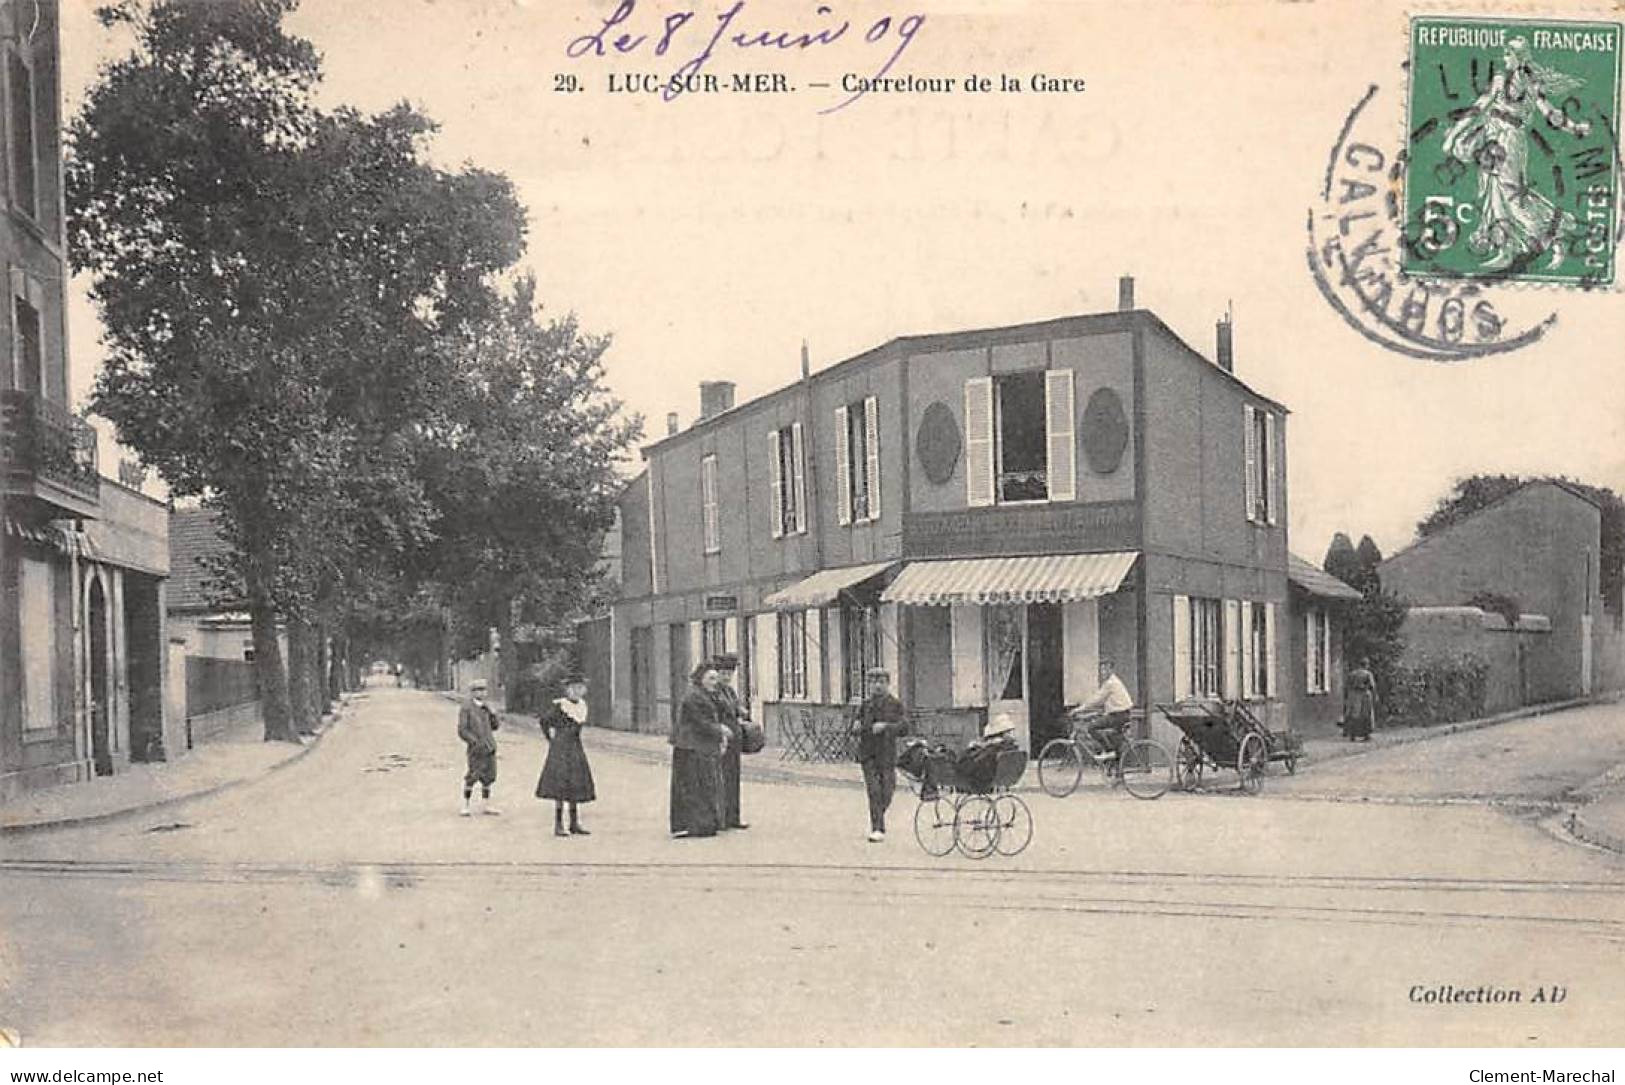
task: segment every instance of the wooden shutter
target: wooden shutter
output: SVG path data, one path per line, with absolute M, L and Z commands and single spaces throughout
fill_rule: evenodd
M 903 688 L 900 663 L 899 608 L 897 604 L 887 603 L 879 607 L 879 641 L 880 665 L 886 668 L 893 677 L 893 690 L 895 695 L 901 697 Z
M 1251 698 L 1256 695 L 1256 667 L 1254 657 L 1253 620 L 1252 603 L 1244 600 L 1240 602 L 1241 643 L 1241 694 L 1243 698 Z
M 880 472 L 878 414 L 878 397 L 870 396 L 865 401 L 865 427 L 867 460 L 866 465 L 868 492 L 868 519 L 879 520 L 881 507 L 880 500 L 881 487 Z
M 807 529 L 807 509 L 805 475 L 805 453 L 802 423 L 796 422 L 791 426 L 792 440 L 792 489 L 795 505 L 795 529 L 797 533 L 804 533 Z
M 1075 432 L 1074 375 L 1071 368 L 1045 371 L 1046 404 L 1048 497 L 1050 501 L 1073 501 L 1076 497 L 1076 443 Z
M 1277 604 L 1272 602 L 1265 605 L 1265 644 L 1266 664 L 1265 669 L 1266 687 L 1262 692 L 1266 697 L 1278 698 L 1277 678 L 1276 621 Z
M 823 700 L 823 664 L 824 640 L 822 621 L 823 612 L 819 609 L 810 609 L 803 612 L 805 635 L 804 642 L 805 700 L 817 702 Z
M 703 634 L 703 623 L 698 621 L 688 622 L 689 640 L 689 657 L 688 664 L 690 671 L 704 659 Z
M 1264 496 L 1267 523 L 1272 526 L 1277 525 L 1279 480 L 1278 463 L 1279 447 L 1278 432 L 1275 415 L 1271 412 L 1263 412 L 1265 423 L 1265 446 L 1263 450 L 1266 466 L 1266 488 Z
M 1173 597 L 1173 681 L 1174 699 L 1178 701 L 1188 699 L 1191 694 L 1192 658 L 1191 629 L 1191 609 L 1189 596 L 1177 595 Z
M 781 699 L 778 666 L 778 612 L 768 611 L 756 616 L 756 634 L 754 638 L 752 660 L 756 677 L 752 687 L 758 698 L 764 701 Z
M 953 703 L 957 708 L 986 705 L 984 671 L 983 611 L 979 605 L 955 605 L 951 608 L 951 648 Z
M 1242 656 L 1241 651 L 1242 636 L 1239 601 L 1231 599 L 1224 601 L 1224 651 L 1225 661 L 1221 695 L 1226 699 L 1233 700 L 1240 697 L 1242 688 L 1241 663 Z
M 850 444 L 848 428 L 848 409 L 844 406 L 836 408 L 836 495 L 838 507 L 838 523 L 842 525 L 850 524 L 852 519 L 852 480 L 850 472 Z
M 1321 647 L 1324 663 L 1322 673 L 1321 692 L 1330 692 L 1332 685 L 1332 654 L 1330 612 L 1324 608 L 1319 611 L 1322 632 Z
M 776 430 L 769 433 L 771 494 L 771 534 L 773 538 L 781 538 L 783 533 L 785 485 L 781 455 L 782 431 Z
M 993 505 L 995 498 L 993 424 L 993 383 L 990 377 L 968 379 L 965 384 L 965 461 L 967 485 L 967 506 L 974 507 Z
M 1244 404 L 1244 497 L 1246 504 L 1246 518 L 1250 523 L 1256 519 L 1257 497 L 1257 464 L 1258 452 L 1254 421 L 1254 407 Z
M 1316 666 L 1320 657 L 1321 649 L 1318 639 L 1320 632 L 1320 611 L 1310 608 L 1305 611 L 1305 690 L 1310 693 L 1317 692 L 1316 683 Z
M 739 626 L 739 619 L 735 617 L 729 617 L 724 620 L 723 651 L 730 654 L 738 655 L 740 651 Z
M 1063 603 L 1063 701 L 1068 704 L 1080 704 L 1092 695 L 1098 683 L 1098 606 L 1095 598 Z
M 845 688 L 845 674 L 843 613 L 841 607 L 831 607 L 824 611 L 824 627 L 827 631 L 826 639 L 827 643 L 826 649 L 827 671 L 830 677 L 830 702 L 844 702 L 848 693 Z
M 704 548 L 707 553 L 720 550 L 717 499 L 716 460 L 714 456 L 707 456 L 702 461 L 702 489 Z

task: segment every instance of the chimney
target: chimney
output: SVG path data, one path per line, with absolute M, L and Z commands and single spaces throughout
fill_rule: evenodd
M 810 359 L 808 342 L 804 339 L 801 345 L 800 359 L 801 361 L 801 377 L 804 381 L 810 379 Z
M 666 424 L 667 436 L 672 436 L 677 434 L 678 430 L 678 413 L 674 411 L 667 413 Z
M 1233 327 L 1231 317 L 1227 312 L 1226 316 L 1216 322 L 1216 361 L 1219 367 L 1227 372 L 1234 373 L 1233 342 Z
M 731 409 L 734 404 L 735 383 L 730 381 L 705 381 L 700 383 L 701 404 L 700 419 L 707 419 Z
M 1135 308 L 1134 297 L 1134 280 L 1132 276 L 1125 275 L 1120 277 L 1119 286 L 1118 311 L 1130 311 Z

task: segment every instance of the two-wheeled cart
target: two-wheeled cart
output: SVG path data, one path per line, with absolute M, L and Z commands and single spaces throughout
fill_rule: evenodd
M 1198 788 L 1206 771 L 1236 771 L 1241 790 L 1251 793 L 1261 790 L 1267 764 L 1281 761 L 1291 775 L 1302 755 L 1302 741 L 1292 730 L 1272 731 L 1242 702 L 1193 700 L 1169 704 L 1157 704 L 1157 709 L 1183 734 L 1174 758 L 1176 785 L 1184 791 Z

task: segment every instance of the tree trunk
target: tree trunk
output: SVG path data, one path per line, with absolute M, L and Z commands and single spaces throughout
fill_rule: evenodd
M 498 645 L 494 681 L 500 690 L 492 691 L 494 696 L 499 694 L 505 706 L 522 710 L 528 706 L 515 706 L 511 700 L 517 676 L 517 655 L 513 641 L 512 600 L 504 599 L 499 606 L 497 627 Z
M 290 704 L 295 728 L 302 735 L 314 735 L 319 718 L 314 715 L 315 693 L 313 686 L 315 671 L 315 661 L 313 657 L 313 633 L 311 624 L 304 617 L 290 617 L 287 622 L 288 644 L 288 675 Z
M 265 741 L 300 742 L 291 717 L 288 686 L 277 634 L 277 617 L 269 589 L 268 575 L 260 563 L 250 560 L 245 571 L 248 588 L 256 683 L 264 724 Z
M 325 625 L 317 625 L 316 630 L 315 689 L 315 700 L 318 716 L 324 716 L 332 710 L 333 698 L 331 694 L 329 677 L 331 657 L 330 638 Z

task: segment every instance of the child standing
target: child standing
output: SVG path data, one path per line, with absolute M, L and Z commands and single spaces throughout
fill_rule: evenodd
M 481 787 L 482 813 L 495 816 L 501 812 L 489 804 L 490 792 L 496 777 L 496 745 L 493 733 L 500 727 L 495 714 L 486 703 L 486 682 L 476 679 L 470 685 L 469 700 L 461 706 L 457 734 L 466 745 L 467 767 L 463 783 L 461 816 L 471 816 L 470 806 L 473 787 L 477 782 Z
M 584 698 L 588 685 L 581 674 L 572 672 L 565 682 L 565 697 L 554 700 L 539 717 L 540 728 L 550 744 L 536 790 L 536 797 L 543 799 L 553 799 L 555 803 L 554 836 L 591 835 L 579 822 L 578 804 L 595 801 L 595 791 L 593 778 L 581 738 L 581 730 L 588 720 L 588 706 Z M 564 810 L 568 804 L 569 828 L 564 827 Z

